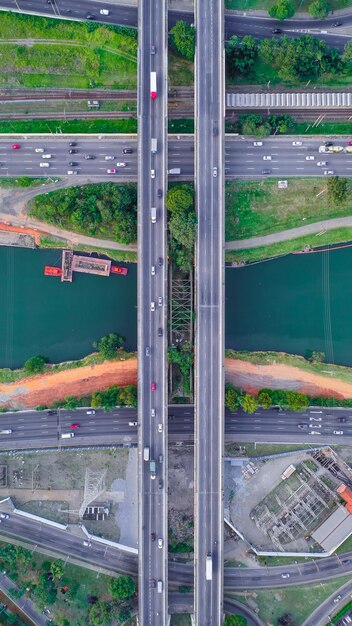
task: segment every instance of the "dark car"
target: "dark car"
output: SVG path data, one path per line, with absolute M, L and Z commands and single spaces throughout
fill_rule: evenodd
M 69 162 L 69 166 L 78 166 L 78 163 L 76 162 Z
M 296 426 L 300 429 L 303 430 L 308 430 L 309 426 L 307 423 L 300 423 Z
M 269 174 L 271 173 L 271 169 L 267 168 L 263 169 L 262 170 L 262 174 L 264 175 Z
M 57 413 L 57 411 L 55 410 L 49 410 L 48 413 L 48 415 L 56 415 Z
M 334 22 L 332 25 L 333 27 L 337 27 L 342 26 L 342 22 L 338 21 Z
M 176 416 L 172 414 L 171 414 L 167 417 L 172 421 L 176 419 Z
M 347 421 L 347 417 L 346 417 L 340 416 L 342 417 L 338 417 L 337 420 L 340 423 L 346 423 Z
M 276 28 L 272 30 L 272 34 L 281 34 L 283 32 L 282 29 L 278 28 Z
M 161 479 L 159 479 L 158 487 L 160 491 L 163 487 L 163 480 Z
M 89 14 L 86 15 L 86 19 L 91 20 L 95 19 L 95 15 L 87 13 Z
M 158 189 L 157 193 L 157 197 L 160 198 L 161 198 L 163 194 L 162 193 L 162 189 Z
M 87 160 L 94 160 L 96 157 L 93 155 L 85 155 L 84 159 L 85 158 Z
M 69 145 L 71 147 L 73 147 L 77 145 L 77 143 L 75 142 L 70 142 Z
M 325 142 L 324 143 L 324 144 L 326 147 L 333 146 L 333 142 L 331 141 L 327 141 Z
M 151 588 L 155 588 L 156 586 L 156 580 L 154 579 L 150 579 L 150 584 Z
M 155 541 L 156 537 L 156 533 L 154 531 L 153 533 L 152 531 L 151 536 L 152 541 Z
M 162 337 L 163 336 L 163 332 L 162 328 L 158 328 L 158 337 Z
M 75 149 L 70 149 L 69 152 L 71 154 L 76 154 L 78 151 Z
M 158 266 L 161 267 L 162 267 L 163 263 L 163 259 L 164 258 L 160 257 L 158 259 Z
M 133 149 L 131 148 L 124 148 L 122 152 L 124 153 L 122 154 L 131 154 L 133 153 Z
M 213 136 L 218 136 L 218 128 L 216 124 L 214 124 L 213 129 Z

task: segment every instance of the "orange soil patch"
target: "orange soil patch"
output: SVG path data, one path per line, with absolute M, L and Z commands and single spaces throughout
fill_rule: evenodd
M 236 359 L 225 358 L 225 376 L 226 380 L 250 393 L 256 394 L 262 388 L 294 390 L 308 395 L 341 398 L 352 398 L 352 384 L 335 378 L 328 378 L 318 374 L 313 374 L 302 370 L 293 366 L 279 364 L 267 365 L 259 365 Z
M 137 384 L 137 358 L 124 361 L 106 361 L 100 364 L 77 368 L 55 373 L 47 373 L 26 378 L 14 383 L 0 384 L 0 407 L 25 408 L 31 408 L 41 405 L 49 405 L 56 400 L 60 400 L 68 396 L 81 396 L 90 394 L 94 391 L 103 390 L 107 387 L 114 384 L 122 387 L 132 384 Z

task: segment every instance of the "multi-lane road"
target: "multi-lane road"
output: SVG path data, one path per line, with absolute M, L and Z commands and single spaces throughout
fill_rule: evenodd
M 138 418 L 136 408 L 117 408 L 108 412 L 96 408 L 94 415 L 86 413 L 89 409 L 77 409 L 73 411 L 62 409 L 51 415 L 48 411 L 27 411 L 3 413 L 0 417 L 0 430 L 12 430 L 11 434 L 0 434 L 0 450 L 23 449 L 43 449 L 67 447 L 81 447 L 99 445 L 107 446 L 112 445 L 135 446 L 137 442 Z M 258 409 L 253 415 L 248 415 L 240 409 L 235 412 L 225 411 L 225 438 L 226 442 L 298 443 L 315 445 L 338 444 L 350 443 L 352 436 L 352 409 L 311 407 L 300 413 L 276 409 Z M 170 442 L 183 442 L 185 446 L 194 442 L 194 417 L 193 406 L 177 405 L 168 408 L 168 430 Z M 70 439 L 62 439 L 61 434 L 73 431 L 75 436 Z M 304 430 L 298 428 L 298 424 L 307 424 Z M 335 430 L 342 431 L 343 435 L 334 435 Z M 79 428 L 71 429 L 71 424 L 78 424 Z
M 119 137 L 86 138 L 82 136 L 64 138 L 58 135 L 39 138 L 26 137 L 19 135 L 0 141 L 0 176 L 41 176 L 53 178 L 67 176 L 77 185 L 81 176 L 113 181 L 137 180 L 138 154 L 135 136 Z M 320 154 L 318 148 L 324 142 L 324 138 L 306 137 L 271 137 L 261 140 L 262 146 L 254 146 L 254 139 L 227 136 L 225 144 L 225 178 L 284 177 L 325 176 L 324 171 L 333 171 L 336 176 L 352 176 L 352 153 Z M 194 174 L 194 157 L 193 140 L 187 136 L 177 139 L 171 136 L 168 145 L 168 168 L 180 168 L 181 175 L 171 177 L 174 181 L 178 179 L 192 179 Z M 213 164 L 209 173 L 203 172 L 203 181 L 209 185 L 214 183 L 212 170 Z M 349 138 L 332 138 L 334 145 L 346 146 Z M 155 194 L 160 187 L 164 198 L 166 189 L 165 185 L 155 183 Z M 157 202 L 160 209 L 163 200 L 153 197 L 149 201 Z M 134 150 L 130 155 L 122 153 L 125 148 Z M 14 143 L 22 147 L 17 150 L 10 149 Z M 35 148 L 44 148 L 44 153 L 36 153 Z M 43 159 L 43 154 L 50 154 L 52 159 Z M 49 163 L 49 167 L 39 167 L 42 162 Z M 156 169 L 160 156 L 153 160 Z M 115 169 L 115 174 L 108 174 L 107 169 Z M 293 141 L 300 141 L 302 145 L 294 146 Z M 113 160 L 105 160 L 105 156 L 114 156 Z M 125 167 L 118 167 L 116 163 L 126 163 Z M 75 171 L 79 173 L 67 175 L 67 171 Z M 94 159 L 86 159 L 85 156 L 94 156 Z M 70 142 L 78 144 L 70 147 Z M 263 169 L 269 173 L 263 175 Z M 220 177 L 221 171 L 219 167 L 218 172 Z M 68 151 L 75 150 L 75 154 Z M 270 160 L 263 159 L 269 156 Z
M 243 36 L 249 34 L 257 38 L 273 37 L 273 29 L 280 27 L 285 35 L 296 37 L 308 33 L 313 35 L 325 41 L 330 45 L 342 49 L 349 39 L 349 31 L 352 27 L 352 14 L 337 20 L 335 16 L 324 20 L 299 20 L 295 19 L 286 21 L 284 24 L 268 17 L 261 17 L 227 12 L 225 19 L 225 35 L 226 39 L 233 35 Z M 136 27 L 138 22 L 137 7 L 97 0 L 52 0 L 51 4 L 43 0 L 1 0 L 0 9 L 31 13 L 65 19 L 86 20 L 89 14 L 97 21 L 107 23 Z M 169 11 L 169 27 L 173 26 L 178 20 L 183 20 L 193 24 L 194 17 L 192 12 L 180 11 Z M 108 10 L 110 15 L 101 15 L 100 10 Z M 341 26 L 337 27 L 333 26 L 336 21 L 341 21 Z

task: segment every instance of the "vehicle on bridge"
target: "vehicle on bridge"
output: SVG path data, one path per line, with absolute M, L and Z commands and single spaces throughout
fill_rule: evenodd
M 156 84 L 157 80 L 156 76 L 156 72 L 151 72 L 150 79 L 150 85 L 151 97 L 152 99 L 156 99 L 157 95 L 157 88 Z
M 206 579 L 207 581 L 211 581 L 212 579 L 212 557 L 210 553 L 208 553 L 206 559 Z

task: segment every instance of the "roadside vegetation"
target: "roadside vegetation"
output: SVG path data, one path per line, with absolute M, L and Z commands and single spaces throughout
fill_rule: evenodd
M 39 177 L 35 178 L 31 178 L 26 176 L 23 176 L 18 178 L 10 177 L 0 177 L 0 187 L 7 188 L 17 187 L 22 188 L 31 187 L 35 187 L 52 183 L 52 179 Z M 59 178 L 54 180 L 60 180 Z
M 135 242 L 137 238 L 137 193 L 136 184 L 132 183 L 116 184 L 111 182 L 71 187 L 49 192 L 44 195 L 38 195 L 30 201 L 29 215 L 40 220 L 71 231 L 81 233 L 99 238 L 110 239 L 119 243 L 128 244 Z
M 302 135 L 349 135 L 351 130 L 351 122 L 348 120 L 326 120 L 323 118 L 316 124 L 311 120 L 307 121 L 297 120 L 288 115 L 268 116 L 263 116 L 259 114 L 241 114 L 237 121 L 225 122 L 225 132 L 230 133 L 248 134 L 259 137 L 264 137 L 271 134 Z
M 170 257 L 179 269 L 187 272 L 190 271 L 193 263 L 195 238 L 196 234 L 197 218 L 194 205 L 194 190 L 192 185 L 187 183 L 177 183 L 169 187 L 166 199 L 166 205 L 169 215 L 168 223 L 169 233 L 169 251 Z
M 131 617 L 132 613 L 135 609 L 136 591 L 136 584 L 130 576 L 121 576 L 114 578 L 85 569 L 60 559 L 53 560 L 18 545 L 0 543 L 0 558 L 1 570 L 5 570 L 7 574 L 18 586 L 11 594 L 14 598 L 29 597 L 34 603 L 39 611 L 43 611 L 45 607 L 49 608 L 52 623 L 68 626 L 74 623 L 82 623 L 92 626 L 108 626 L 113 623 L 122 624 Z
M 4 368 L 0 369 L 0 383 L 10 383 L 18 381 L 26 377 L 42 373 L 54 373 L 86 366 L 100 364 L 107 360 L 124 360 L 132 358 L 136 358 L 136 353 L 127 351 L 123 347 L 125 338 L 117 333 L 111 333 L 94 344 L 94 347 L 97 351 L 88 355 L 82 359 L 55 364 L 50 364 L 48 359 L 44 356 L 33 356 L 25 362 L 23 369 L 16 369 Z
M 226 8 L 236 10 L 263 10 L 268 11 L 275 4 L 274 0 L 225 0 L 225 4 Z M 351 5 L 349 0 L 323 0 L 318 3 L 323 5 L 330 11 L 335 11 L 339 9 L 349 8 Z M 317 1 L 315 0 L 292 0 L 292 4 L 296 13 L 296 11 L 303 12 L 308 10 L 313 17 L 312 9 L 309 11 L 309 7 Z
M 74 249 L 77 253 L 78 251 L 87 252 L 92 252 L 105 255 L 111 259 L 116 261 L 128 263 L 137 263 L 137 252 L 131 251 L 122 251 L 83 245 L 75 244 Z M 47 248 L 51 249 L 56 248 L 62 249 L 63 248 L 72 248 L 72 244 L 65 240 L 47 236 L 40 236 L 40 248 Z
M 352 40 L 345 45 L 343 54 L 336 48 L 330 47 L 322 40 L 317 39 L 309 35 L 304 35 L 294 38 L 283 36 L 259 40 L 248 34 L 242 38 L 235 35 L 228 40 L 225 48 L 227 77 L 229 83 L 261 84 L 265 83 L 272 86 L 301 87 L 309 81 L 312 89 L 315 85 L 324 86 L 342 86 L 350 84 L 352 76 Z
M 274 233 L 329 219 L 348 216 L 352 215 L 352 178 L 334 177 L 328 178 L 289 178 L 287 189 L 278 189 L 278 179 L 252 180 L 237 180 L 227 182 L 225 186 L 225 237 L 226 241 L 240 240 Z M 321 236 L 310 235 L 310 244 L 318 246 L 322 244 Z
M 0 16 L 0 29 L 1 35 L 0 50 L 1 56 L 0 85 L 8 87 L 70 87 L 82 88 L 107 87 L 119 89 L 136 88 L 137 80 L 137 31 L 133 29 L 109 25 L 104 25 L 93 22 L 73 22 L 42 17 L 2 12 Z

